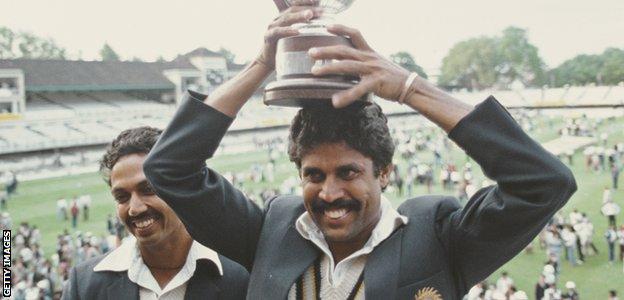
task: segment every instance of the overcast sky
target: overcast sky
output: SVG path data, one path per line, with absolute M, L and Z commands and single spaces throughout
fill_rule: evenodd
M 410 52 L 419 64 L 428 69 L 437 68 L 452 45 L 462 40 L 482 35 L 497 35 L 506 27 L 512 25 L 528 29 L 530 41 L 538 47 L 541 55 L 550 68 L 580 53 L 599 53 L 608 47 L 624 48 L 624 0 L 524 0 L 518 1 L 494 0 L 383 0 L 356 0 L 352 7 L 338 18 L 344 23 L 359 28 L 372 46 L 384 55 L 403 50 Z M 99 59 L 98 51 L 106 41 L 124 58 L 138 57 L 152 61 L 161 55 L 168 59 L 202 46 L 215 50 L 222 46 L 232 50 L 241 61 L 253 58 L 259 49 L 266 25 L 278 14 L 272 0 L 181 0 L 175 1 L 147 0 L 0 0 L 0 26 L 6 26 L 14 30 L 23 30 L 54 39 L 73 54 L 81 53 L 83 59 Z

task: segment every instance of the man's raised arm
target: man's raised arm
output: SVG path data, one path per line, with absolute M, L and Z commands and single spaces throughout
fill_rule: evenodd
M 276 43 L 278 39 L 299 33 L 289 26 L 295 23 L 306 22 L 320 13 L 314 7 L 294 6 L 280 14 L 269 27 L 264 39 L 264 45 L 260 55 L 240 73 L 218 88 L 210 97 L 189 91 L 168 127 L 150 153 L 144 164 L 144 172 L 155 191 L 178 215 L 194 239 L 239 263 L 247 268 L 251 269 L 263 219 L 263 211 L 247 198 L 218 173 L 206 167 L 205 161 L 212 157 L 236 114 L 273 70 Z
M 360 76 L 360 83 L 351 89 L 334 95 L 332 102 L 337 108 L 348 105 L 370 91 L 383 98 L 407 104 L 446 131 L 451 139 L 482 167 L 485 175 L 496 181 L 497 185 L 482 189 L 474 195 L 462 210 L 458 202 L 449 199 L 439 206 L 436 216 L 439 237 L 447 249 L 447 256 L 458 286 L 465 290 L 497 269 L 523 249 L 539 232 L 556 211 L 561 208 L 576 190 L 576 183 L 570 170 L 525 133 L 506 110 L 492 97 L 473 108 L 432 85 L 422 78 L 415 77 L 373 51 L 357 30 L 336 24 L 329 31 L 351 37 L 355 48 L 341 46 L 310 49 L 310 55 L 316 59 L 341 60 L 312 70 L 315 75 L 337 74 L 352 74 Z

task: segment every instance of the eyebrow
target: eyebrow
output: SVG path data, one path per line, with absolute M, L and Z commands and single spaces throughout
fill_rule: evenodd
M 305 175 L 313 173 L 323 173 L 320 168 L 312 167 L 304 167 L 302 170 L 302 174 Z
M 349 164 L 341 165 L 336 168 L 336 171 L 340 172 L 343 171 L 351 171 L 349 170 L 361 171 L 363 168 L 359 164 L 355 163 L 351 163 Z M 307 175 L 305 174 L 316 173 L 324 173 L 320 168 L 312 167 L 304 167 L 302 170 L 302 174 Z
M 362 168 L 359 164 L 353 163 L 350 164 L 342 165 L 337 168 L 338 171 L 347 171 L 352 170 L 361 171 L 362 169 Z
M 144 188 L 146 187 L 151 188 L 151 184 L 145 179 L 143 180 L 136 185 L 140 188 Z M 125 189 L 121 187 L 116 187 L 111 190 L 111 194 L 114 194 L 120 192 L 126 192 L 126 189 Z

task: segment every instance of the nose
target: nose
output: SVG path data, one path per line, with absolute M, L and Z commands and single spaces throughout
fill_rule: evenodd
M 139 196 L 133 193 L 129 201 L 129 208 L 128 215 L 132 217 L 137 216 L 146 211 L 147 207 Z
M 345 192 L 342 183 L 338 180 L 332 177 L 328 177 L 324 182 L 321 190 L 319 194 L 319 198 L 326 202 L 332 202 L 338 199 L 344 198 Z

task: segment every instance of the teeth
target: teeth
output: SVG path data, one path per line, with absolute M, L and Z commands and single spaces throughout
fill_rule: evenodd
M 135 221 L 134 224 L 137 228 L 144 228 L 150 225 L 154 222 L 154 220 L 153 218 L 149 218 L 149 219 L 139 221 Z
M 336 210 L 326 210 L 325 213 L 326 216 L 333 219 L 337 219 L 343 217 L 345 214 L 346 216 L 347 210 L 345 209 L 338 209 Z

